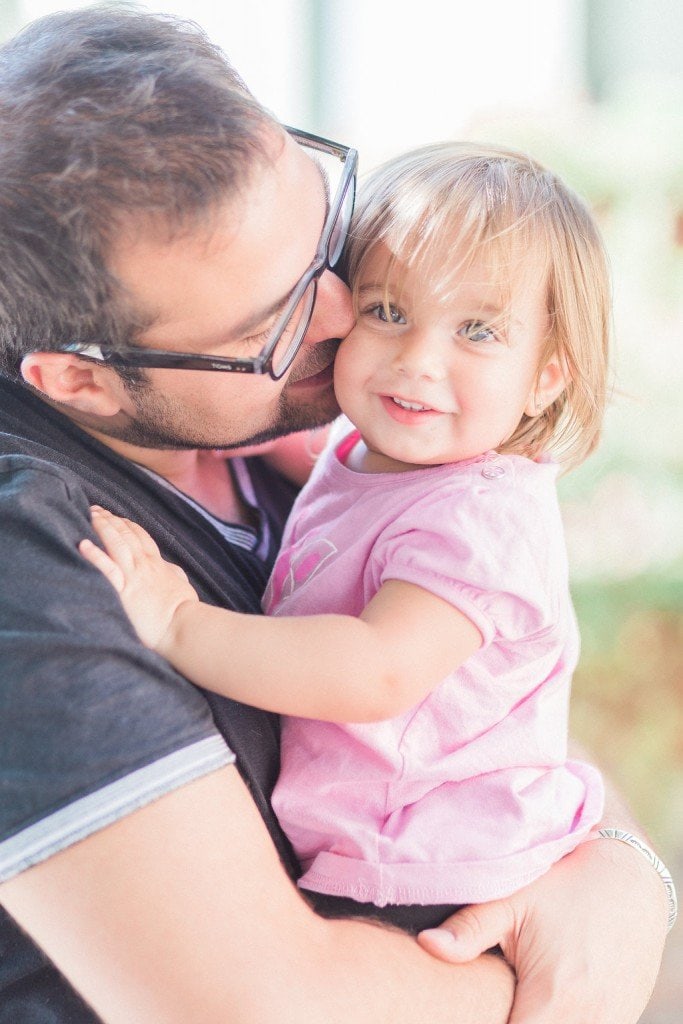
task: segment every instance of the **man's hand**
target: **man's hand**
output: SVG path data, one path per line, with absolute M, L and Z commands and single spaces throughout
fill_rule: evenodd
M 179 607 L 187 602 L 198 603 L 198 597 L 182 568 L 163 559 L 155 542 L 141 526 L 111 513 L 97 506 L 91 506 L 93 528 L 103 543 L 105 551 L 86 539 L 79 544 L 79 551 L 93 565 L 103 573 L 120 596 L 124 608 L 141 640 L 146 646 L 163 654 L 165 638 L 169 635 L 175 615 Z
M 582 844 L 537 881 L 506 899 L 464 908 L 439 928 L 423 932 L 417 941 L 433 955 L 457 964 L 473 960 L 480 952 L 498 944 L 517 973 L 518 985 L 509 1024 L 547 1024 L 556 1020 L 566 1024 L 636 1024 L 653 990 L 661 959 L 666 932 L 667 912 L 663 884 L 647 861 L 622 843 L 599 839 Z

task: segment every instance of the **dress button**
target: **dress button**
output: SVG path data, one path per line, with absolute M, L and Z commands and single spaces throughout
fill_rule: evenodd
M 494 479 L 499 478 L 505 475 L 505 469 L 502 465 L 494 463 L 488 463 L 481 469 L 481 475 L 487 479 Z

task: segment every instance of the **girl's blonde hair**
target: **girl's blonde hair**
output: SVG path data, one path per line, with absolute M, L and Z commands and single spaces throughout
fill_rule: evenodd
M 521 152 L 471 143 L 446 142 L 417 149 L 386 162 L 362 182 L 345 257 L 347 275 L 353 290 L 374 246 L 383 242 L 395 260 L 427 277 L 433 295 L 446 299 L 457 287 L 458 273 L 476 254 L 488 256 L 501 273 L 501 285 L 509 287 L 528 256 L 536 261 L 545 277 L 547 307 L 551 325 L 538 373 L 553 354 L 558 357 L 568 380 L 563 393 L 537 416 L 525 416 L 500 450 L 535 457 L 547 451 L 568 467 L 578 464 L 594 449 L 599 439 L 606 400 L 611 304 L 607 258 L 599 230 L 585 202 L 550 171 Z M 459 258 L 450 263 L 445 255 L 451 249 Z

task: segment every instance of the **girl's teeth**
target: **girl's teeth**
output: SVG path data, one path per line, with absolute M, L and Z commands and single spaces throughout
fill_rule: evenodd
M 407 410 L 414 411 L 425 411 L 428 407 L 415 403 L 408 402 L 397 398 L 393 396 L 393 402 L 403 408 Z

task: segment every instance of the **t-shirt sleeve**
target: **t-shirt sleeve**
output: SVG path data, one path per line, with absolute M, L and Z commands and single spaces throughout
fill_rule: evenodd
M 558 617 L 561 586 L 566 577 L 559 519 L 537 496 L 518 490 L 513 479 L 497 480 L 462 489 L 445 487 L 411 507 L 395 521 L 373 550 L 373 569 L 378 585 L 391 578 L 413 583 L 445 599 L 469 618 L 481 632 L 485 645 L 497 639 L 518 642 L 552 629 Z
M 103 576 L 81 557 L 76 546 L 85 535 L 93 538 L 87 501 L 75 477 L 25 455 L 0 457 L 0 569 L 2 584 L 0 615 L 0 882 L 179 786 L 235 759 L 215 727 L 206 699 L 162 659 L 140 644 L 122 609 L 116 593 Z

